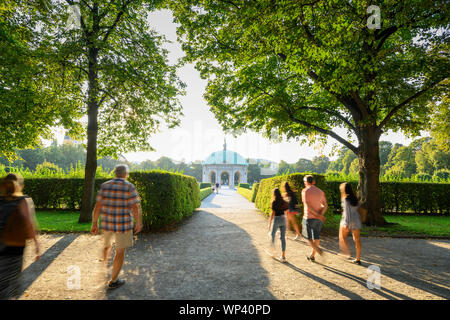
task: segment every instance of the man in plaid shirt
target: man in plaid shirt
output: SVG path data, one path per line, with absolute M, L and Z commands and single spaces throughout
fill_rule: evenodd
M 114 238 L 116 245 L 116 252 L 113 263 L 112 277 L 108 284 L 108 289 L 114 289 L 124 284 L 126 280 L 118 279 L 118 276 L 124 261 L 125 249 L 132 246 L 133 242 L 133 216 L 136 221 L 134 228 L 134 233 L 139 233 L 142 229 L 142 215 L 139 196 L 134 185 L 126 180 L 129 171 L 127 165 L 117 165 L 114 170 L 116 178 L 103 183 L 97 195 L 97 202 L 94 209 L 91 231 L 94 234 L 98 234 L 98 220 L 101 215 L 101 221 L 100 228 L 102 231 L 104 241 L 103 254 L 103 260 L 108 261 L 109 254 L 111 247 L 111 240 Z

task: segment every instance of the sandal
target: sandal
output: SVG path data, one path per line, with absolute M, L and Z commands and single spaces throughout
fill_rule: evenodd
M 361 265 L 361 261 L 359 260 L 354 259 L 353 261 L 352 259 L 352 263 L 359 265 Z
M 307 260 L 311 262 L 315 262 L 315 257 L 311 256 L 307 256 Z

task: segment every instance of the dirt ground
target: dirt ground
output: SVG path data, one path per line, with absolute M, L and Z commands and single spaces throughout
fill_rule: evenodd
M 323 237 L 321 244 L 326 251 L 325 256 L 312 263 L 305 259 L 310 250 L 304 241 L 287 240 L 286 263 L 280 263 L 267 254 L 270 244 L 267 221 L 249 202 L 235 191 L 223 189 L 218 195 L 213 194 L 203 201 L 202 206 L 175 231 L 166 233 L 142 234 L 135 236 L 135 245 L 127 251 L 121 277 L 127 281 L 123 287 L 108 292 L 105 286 L 112 268 L 98 261 L 101 247 L 101 237 L 87 234 L 45 234 L 40 237 L 43 254 L 39 262 L 33 262 L 33 245 L 26 248 L 24 264 L 22 299 L 223 299 L 326 299 L 391 299 L 450 299 L 450 240 L 375 238 L 362 238 L 363 252 L 361 266 L 351 264 L 338 255 L 338 242 L 336 237 Z M 280 251 L 280 240 L 276 238 L 277 250 Z M 376 286 L 368 289 L 368 281 Z

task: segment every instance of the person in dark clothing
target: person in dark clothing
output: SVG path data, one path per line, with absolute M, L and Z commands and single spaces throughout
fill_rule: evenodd
M 287 181 L 283 185 L 285 192 L 283 195 L 284 199 L 288 202 L 287 219 L 287 223 L 289 223 L 290 222 L 293 226 L 296 233 L 296 238 L 295 236 L 294 240 L 300 240 L 301 238 L 301 234 L 299 226 L 295 217 L 298 213 L 299 213 L 297 208 L 298 202 L 295 189 L 293 191 Z
M 273 191 L 272 200 L 271 206 L 272 212 L 271 216 L 269 220 L 269 232 L 271 229 L 271 239 L 272 247 L 274 246 L 275 236 L 278 229 L 280 230 L 280 237 L 282 248 L 282 254 L 280 258 L 281 262 L 286 262 L 285 252 L 286 250 L 286 241 L 285 237 L 286 231 L 286 223 L 285 212 L 288 208 L 288 204 L 282 197 L 279 188 L 275 188 Z
M 34 215 L 34 206 L 31 198 L 27 197 L 22 194 L 23 185 L 23 178 L 17 174 L 9 173 L 3 180 L 0 186 L 0 300 L 18 298 L 20 294 L 22 266 L 24 249 L 26 244 L 26 239 L 33 239 L 35 244 L 36 262 L 40 257 L 40 252 L 39 243 L 37 237 L 37 224 Z

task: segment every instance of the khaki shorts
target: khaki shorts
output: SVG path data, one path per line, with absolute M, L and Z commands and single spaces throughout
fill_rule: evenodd
M 133 232 L 134 231 L 130 230 L 129 231 L 122 233 L 115 232 L 109 231 L 103 231 L 103 235 L 104 245 L 105 248 L 111 246 L 111 242 L 113 238 L 116 244 L 116 247 L 122 249 L 130 247 L 133 245 Z

